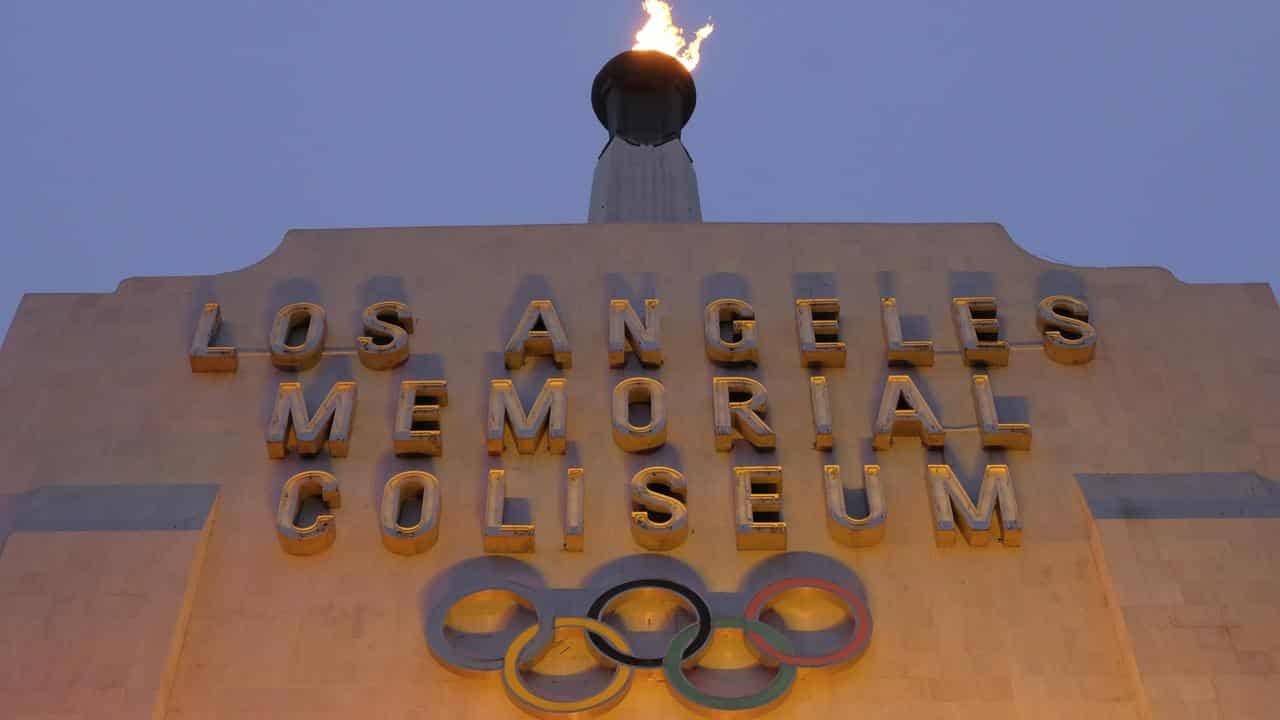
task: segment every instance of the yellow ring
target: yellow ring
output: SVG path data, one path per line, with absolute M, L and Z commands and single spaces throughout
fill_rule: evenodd
M 536 714 L 568 714 L 605 710 L 617 703 L 626 695 L 632 675 L 632 668 L 622 664 L 617 665 L 610 683 L 597 694 L 583 699 L 570 701 L 553 701 L 536 695 L 525 686 L 520 675 L 520 655 L 524 648 L 537 633 L 538 625 L 528 627 L 518 635 L 506 651 L 503 664 L 503 681 L 509 696 L 517 705 Z M 554 628 L 578 628 L 603 636 L 615 647 L 625 652 L 630 652 L 630 648 L 620 633 L 610 626 L 590 618 L 564 617 L 555 619 Z M 547 643 L 543 653 L 550 649 L 552 643 Z M 535 658 L 525 664 L 530 665 L 539 659 Z

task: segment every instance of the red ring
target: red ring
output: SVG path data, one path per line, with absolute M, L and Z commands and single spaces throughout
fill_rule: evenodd
M 869 610 L 861 598 L 846 589 L 826 580 L 814 577 L 798 577 L 783 580 L 770 584 L 758 592 L 750 601 L 744 613 L 746 620 L 758 621 L 761 612 L 768 601 L 785 591 L 801 587 L 813 587 L 829 592 L 845 602 L 855 625 L 853 636 L 845 646 L 835 652 L 821 656 L 801 656 L 782 653 L 766 643 L 760 635 L 750 632 L 745 633 L 751 643 L 775 661 L 803 667 L 814 667 L 836 665 L 850 660 L 857 651 L 866 647 L 871 631 L 871 618 Z

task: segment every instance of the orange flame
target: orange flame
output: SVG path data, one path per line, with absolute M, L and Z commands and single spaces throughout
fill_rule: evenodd
M 645 25 L 636 35 L 633 50 L 656 50 L 677 58 L 690 72 L 698 65 L 700 58 L 700 44 L 714 31 L 714 26 L 709 22 L 695 32 L 693 40 L 688 42 L 684 36 L 684 30 L 673 23 L 671 5 L 663 0 L 644 0 L 643 6 L 649 17 Z

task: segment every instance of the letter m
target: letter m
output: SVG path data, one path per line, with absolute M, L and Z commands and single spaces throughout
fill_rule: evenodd
M 268 454 L 271 458 L 283 458 L 291 448 L 302 455 L 315 455 L 325 446 L 332 457 L 347 457 L 356 397 L 356 383 L 348 381 L 335 383 L 314 415 L 309 415 L 300 383 L 292 382 L 280 383 L 266 438 Z
M 985 469 L 976 504 L 948 464 L 931 465 L 927 469 L 927 479 L 934 523 L 935 541 L 937 546 L 950 546 L 956 543 L 957 529 L 971 546 L 984 546 L 991 542 L 993 519 L 998 511 L 999 518 L 998 527 L 1005 546 L 1021 546 L 1022 525 L 1010 473 L 1007 465 L 988 465 Z
M 548 450 L 553 454 L 565 454 L 567 441 L 566 417 L 565 379 L 551 378 L 546 380 L 531 409 L 526 413 L 511 380 L 491 380 L 489 406 L 486 430 L 487 448 L 489 455 L 500 455 L 504 451 L 506 430 L 510 428 L 519 454 L 531 454 L 535 452 L 544 431 L 548 438 Z

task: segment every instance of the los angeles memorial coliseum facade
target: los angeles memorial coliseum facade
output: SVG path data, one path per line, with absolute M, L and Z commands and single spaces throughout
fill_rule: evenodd
M 0 458 L 0 716 L 15 718 L 484 718 L 608 713 L 611 718 L 726 716 L 901 718 L 1276 718 L 1280 709 L 1280 309 L 1266 284 L 1187 285 L 1163 269 L 1066 267 L 1028 254 L 997 224 L 702 224 L 691 160 L 679 138 L 696 98 L 691 77 L 675 62 L 633 51 L 606 64 L 593 89 L 594 108 L 608 131 L 585 225 L 290 231 L 272 254 L 246 269 L 210 276 L 126 279 L 113 294 L 27 294 L 0 351 Z

